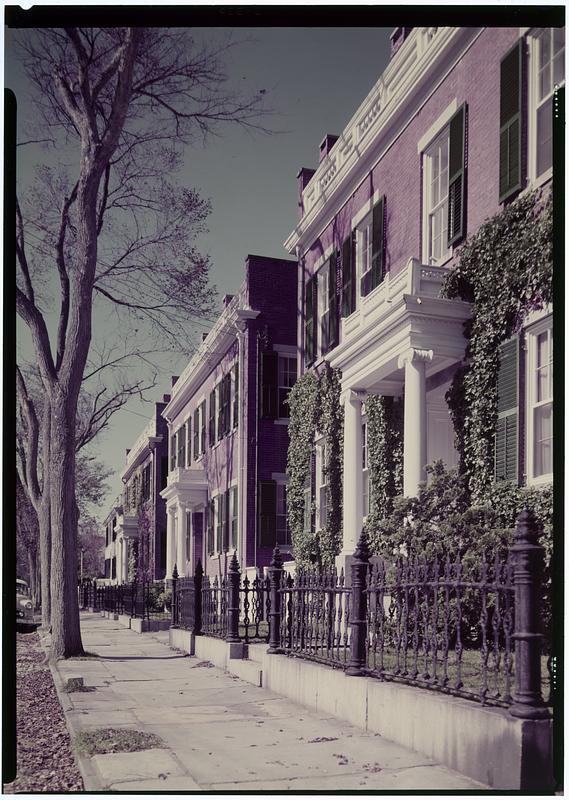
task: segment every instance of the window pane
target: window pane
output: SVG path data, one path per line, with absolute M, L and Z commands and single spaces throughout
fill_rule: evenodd
M 554 58 L 553 65 L 553 84 L 561 84 L 564 80 L 565 76 L 564 53 L 564 49 Z
M 548 331 L 545 331 L 537 336 L 537 368 L 541 367 L 547 364 L 549 360 L 548 355 Z
M 565 37 L 565 28 L 553 28 L 553 50 L 554 56 L 564 49 Z
M 534 477 L 552 473 L 552 403 L 535 408 L 534 425 Z
M 537 111 L 537 172 L 538 176 L 542 174 L 552 166 L 552 101 L 550 97 Z
M 539 66 L 541 70 L 548 65 L 551 58 L 550 45 L 550 30 L 548 29 L 542 32 L 539 37 Z

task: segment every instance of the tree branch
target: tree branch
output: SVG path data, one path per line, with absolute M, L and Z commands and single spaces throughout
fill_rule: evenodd
M 58 326 L 57 339 L 56 371 L 59 369 L 63 360 L 69 314 L 70 292 L 69 279 L 65 261 L 65 238 L 69 217 L 69 210 L 77 196 L 77 192 L 78 184 L 76 183 L 69 197 L 65 200 L 61 214 L 58 238 L 57 243 L 57 254 L 56 259 L 62 294 L 60 314 Z
M 26 385 L 20 368 L 16 365 L 16 379 L 19 398 L 26 422 L 27 428 L 26 444 L 25 448 L 21 454 L 22 478 L 36 509 L 41 501 L 41 492 L 37 472 L 39 440 L 39 426 L 34 404 L 28 394 Z
M 16 288 L 16 306 L 17 312 L 26 323 L 30 330 L 38 358 L 38 366 L 43 379 L 47 385 L 53 385 L 57 378 L 54 362 L 52 357 L 48 333 L 44 318 L 38 308 L 25 295 L 18 286 Z

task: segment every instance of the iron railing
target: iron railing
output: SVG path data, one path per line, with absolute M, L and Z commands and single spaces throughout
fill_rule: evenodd
M 228 634 L 228 612 L 229 608 L 228 601 L 229 589 L 227 576 L 216 576 L 212 579 L 204 574 L 201 590 L 202 600 L 202 615 L 201 624 L 202 632 L 213 637 L 225 639 Z
M 281 650 L 290 655 L 297 655 L 337 667 L 347 668 L 350 658 L 350 612 L 351 590 L 345 586 L 344 570 L 338 575 L 336 571 L 322 572 L 300 572 L 294 578 L 290 575 L 283 577 L 279 591 L 281 598 L 280 645 Z
M 449 553 L 442 562 L 436 559 L 429 562 L 417 557 L 398 558 L 392 566 L 380 561 L 368 569 L 365 592 L 367 597 L 366 671 L 383 680 L 395 680 L 491 704 L 507 706 L 512 702 L 514 655 L 514 609 L 513 558 L 497 554 L 490 565 L 483 555 L 479 568 L 468 569 L 458 552 L 453 558 Z
M 241 639 L 246 643 L 257 641 L 269 641 L 269 630 L 268 621 L 271 608 L 270 597 L 270 585 L 268 576 L 258 575 L 251 580 L 245 575 L 239 588 L 240 596 L 239 632 Z
M 170 619 L 171 613 L 169 608 L 165 608 L 161 596 L 164 591 L 164 582 L 157 582 L 135 581 L 123 584 L 99 586 L 94 581 L 80 588 L 79 598 L 83 608 L 90 608 L 116 614 L 124 614 L 134 618 L 151 619 Z

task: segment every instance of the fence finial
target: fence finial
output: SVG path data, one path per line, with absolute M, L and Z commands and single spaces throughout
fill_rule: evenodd
M 370 556 L 368 537 L 365 529 L 362 529 L 356 548 L 353 555 L 357 560 L 364 561 L 368 561 Z
M 177 569 L 177 564 L 175 563 L 173 568 L 172 575 L 172 580 L 177 580 L 179 576 Z
M 277 569 L 281 569 L 283 565 L 283 561 L 281 553 L 278 544 L 274 548 L 272 559 L 270 565 L 273 568 Z

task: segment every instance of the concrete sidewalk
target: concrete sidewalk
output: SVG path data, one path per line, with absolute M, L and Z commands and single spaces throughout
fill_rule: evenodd
M 483 790 L 488 788 L 373 733 L 364 732 L 335 718 L 319 714 L 190 657 L 177 654 L 167 646 L 168 632 L 139 635 L 95 614 L 81 613 L 84 649 L 99 654 L 99 659 L 61 661 L 55 666 L 55 676 L 71 733 L 105 727 L 120 727 L 157 734 L 164 740 L 164 748 L 79 758 L 86 790 L 220 790 L 226 792 L 241 790 L 405 790 L 416 789 Z M 60 689 L 69 675 L 82 675 L 87 686 L 96 686 L 95 692 L 64 694 Z

